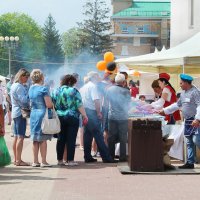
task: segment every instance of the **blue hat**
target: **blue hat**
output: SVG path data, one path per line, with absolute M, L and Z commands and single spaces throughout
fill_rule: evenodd
M 185 74 L 180 74 L 180 78 L 183 80 L 189 81 L 193 81 L 193 77 L 189 75 Z

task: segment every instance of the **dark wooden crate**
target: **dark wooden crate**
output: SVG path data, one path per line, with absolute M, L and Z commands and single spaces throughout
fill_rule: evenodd
M 128 163 L 131 171 L 162 171 L 164 170 L 163 163 L 163 151 L 162 138 L 161 123 L 160 121 L 138 120 L 129 119 L 129 125 L 128 123 L 129 128 L 128 133 Z

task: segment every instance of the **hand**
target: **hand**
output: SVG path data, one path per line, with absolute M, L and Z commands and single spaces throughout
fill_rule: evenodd
M 192 126 L 197 127 L 199 127 L 200 125 L 200 121 L 196 119 L 194 121 L 193 119 Z
M 84 127 L 88 122 L 88 118 L 85 114 L 85 116 L 82 116 L 83 120 L 83 123 L 82 121 Z
M 98 119 L 102 120 L 103 117 L 101 112 L 97 113 L 97 115 Z
M 164 110 L 156 110 L 155 112 L 163 116 L 165 116 Z

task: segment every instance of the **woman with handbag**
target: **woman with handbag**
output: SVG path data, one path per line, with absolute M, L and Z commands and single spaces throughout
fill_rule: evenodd
M 52 108 L 53 106 L 50 96 L 49 92 L 46 86 L 43 86 L 44 81 L 44 77 L 42 71 L 39 69 L 34 69 L 31 73 L 30 77 L 33 83 L 29 90 L 29 96 L 31 105 L 30 124 L 31 135 L 31 139 L 33 142 L 33 155 L 34 159 L 32 165 L 34 167 L 51 167 L 51 165 L 47 163 L 46 159 L 47 151 L 47 140 L 51 140 L 52 136 L 51 135 L 43 134 L 41 127 L 42 122 L 46 112 L 46 108 Z M 41 154 L 42 160 L 42 161 L 40 165 L 38 157 L 39 149 Z
M 76 88 L 73 87 L 77 81 L 75 77 L 72 75 L 67 75 L 65 76 L 64 76 L 61 82 L 61 87 L 60 87 L 52 93 L 52 99 L 55 106 L 55 108 L 59 117 L 61 125 L 61 131 L 59 135 L 58 133 L 57 148 L 57 155 L 58 165 L 76 166 L 78 163 L 74 161 L 76 139 L 79 126 L 79 115 L 81 114 L 84 121 L 87 121 L 88 119 L 84 109 L 81 96 L 79 92 Z M 63 163 L 63 156 L 65 145 L 67 146 L 67 163 Z
M 16 73 L 15 77 L 14 82 L 11 87 L 10 96 L 11 94 L 12 112 L 12 116 L 14 123 L 14 140 L 13 144 L 14 160 L 14 164 L 17 166 L 29 166 L 29 164 L 23 161 L 22 161 L 21 157 L 23 148 L 23 143 L 25 135 L 26 129 L 26 118 L 23 118 L 22 113 L 22 108 L 30 107 L 29 106 L 28 90 L 25 86 L 25 85 L 29 78 L 30 74 L 26 69 L 22 68 Z

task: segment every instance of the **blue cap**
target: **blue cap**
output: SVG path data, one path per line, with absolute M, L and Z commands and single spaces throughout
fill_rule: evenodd
M 189 81 L 193 81 L 193 77 L 189 75 L 185 74 L 180 74 L 180 78 L 183 80 Z

